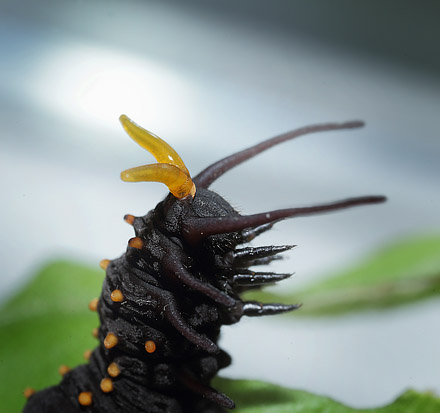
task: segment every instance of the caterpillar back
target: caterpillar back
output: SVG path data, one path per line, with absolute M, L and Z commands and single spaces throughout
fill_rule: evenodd
M 126 253 L 116 260 L 102 260 L 101 265 L 106 271 L 101 296 L 90 303 L 91 309 L 98 312 L 101 326 L 95 333 L 101 344 L 89 355 L 89 362 L 72 370 L 63 369 L 63 378 L 59 385 L 31 394 L 24 409 L 24 413 L 45 412 L 147 412 L 151 413 L 218 412 L 234 408 L 234 401 L 212 388 L 209 383 L 219 370 L 229 365 L 232 359 L 217 344 L 221 326 L 236 323 L 244 316 L 260 316 L 277 314 L 298 309 L 301 305 L 265 304 L 240 299 L 240 294 L 244 291 L 280 281 L 291 275 L 257 271 L 249 268 L 268 263 L 292 245 L 252 247 L 244 245 L 282 219 L 336 210 L 353 206 L 382 202 L 386 199 L 381 196 L 360 197 L 309 207 L 292 208 L 242 216 L 208 186 L 230 169 L 274 145 L 313 132 L 361 127 L 361 122 L 334 123 L 309 126 L 280 135 L 218 161 L 204 170 L 193 179 L 178 154 L 162 140 L 122 115 L 120 119 L 126 131 L 138 144 L 152 153 L 158 163 L 133 168 L 120 173 L 124 181 L 157 181 L 168 185 L 170 194 L 143 218 L 127 215 L 123 218 L 134 228 L 135 236 L 129 240 Z

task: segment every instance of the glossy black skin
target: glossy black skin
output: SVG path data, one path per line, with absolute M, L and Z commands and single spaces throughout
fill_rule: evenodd
M 234 284 L 232 279 L 237 270 L 234 266 L 233 253 L 238 244 L 246 241 L 244 232 L 211 236 L 194 245 L 186 241 L 183 232 L 183 225 L 188 218 L 239 215 L 223 198 L 210 190 L 198 189 L 195 198 L 178 200 L 170 194 L 152 211 L 145 216 L 136 218 L 133 224 L 136 235 L 143 240 L 144 246 L 141 250 L 129 247 L 124 255 L 110 263 L 107 269 L 98 308 L 101 325 L 99 329 L 100 346 L 95 349 L 88 364 L 77 367 L 65 375 L 59 385 L 41 391 L 30 397 L 23 412 L 144 412 L 220 412 L 225 410 L 216 403 L 232 408 L 228 401 L 211 401 L 204 390 L 220 369 L 230 364 L 230 357 L 224 352 L 216 348 L 204 349 L 187 339 L 170 321 L 174 306 L 178 316 L 194 331 L 216 343 L 223 324 L 237 323 L 243 314 L 243 303 L 238 294 L 244 288 Z M 178 261 L 195 277 L 215 287 L 234 299 L 236 304 L 228 307 L 217 303 L 207 296 L 184 285 L 167 267 L 166 262 Z M 100 380 L 108 376 L 106 369 L 111 362 L 116 362 L 121 370 L 121 374 L 113 380 L 115 390 L 106 394 L 100 390 Z M 102 344 L 108 332 L 113 332 L 119 339 L 118 346 L 107 350 Z M 93 392 L 93 404 L 87 407 L 79 405 L 78 394 L 84 391 Z M 115 303 L 110 298 L 110 293 L 115 289 L 120 289 L 124 295 L 123 303 Z M 145 351 L 144 344 L 146 340 L 153 340 L 158 348 L 150 355 Z

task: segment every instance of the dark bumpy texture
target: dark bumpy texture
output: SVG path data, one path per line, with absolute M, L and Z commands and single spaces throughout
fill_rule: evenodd
M 194 180 L 197 189 L 194 198 L 190 196 L 177 199 L 171 194 L 146 216 L 132 220 L 137 242 L 130 242 L 125 254 L 108 265 L 98 308 L 101 325 L 99 329 L 100 346 L 93 352 L 89 363 L 66 373 L 60 385 L 33 394 L 24 409 L 25 413 L 78 412 L 141 413 L 198 413 L 221 412 L 234 407 L 233 401 L 210 387 L 210 382 L 220 369 L 230 364 L 230 357 L 216 346 L 221 326 L 238 322 L 242 316 L 256 316 L 276 314 L 297 309 L 299 305 L 265 304 L 241 301 L 240 292 L 287 278 L 291 274 L 277 274 L 251 271 L 249 267 L 268 263 L 293 246 L 239 247 L 270 228 L 276 221 L 296 216 L 302 216 L 356 206 L 383 202 L 385 198 L 381 196 L 359 197 L 311 207 L 292 208 L 245 216 L 240 215 L 220 196 L 207 189 L 214 180 L 232 168 L 272 146 L 303 135 L 320 131 L 355 128 L 362 126 L 361 121 L 312 125 L 277 136 L 216 162 L 197 175 Z M 105 394 L 100 388 L 101 379 L 108 377 L 107 369 L 110 363 L 116 363 L 121 373 L 113 379 L 113 391 Z M 83 392 L 91 392 L 92 400 L 89 406 L 80 405 L 78 395 Z M 113 348 L 105 347 L 105 338 L 111 332 L 119 340 Z M 111 292 L 119 289 L 124 296 L 121 302 L 112 301 Z M 145 350 L 146 341 L 155 342 L 156 350 L 150 353 Z
M 256 229 L 211 236 L 195 246 L 187 243 L 182 237 L 182 222 L 194 217 L 238 216 L 237 212 L 222 198 L 212 191 L 199 189 L 194 200 L 176 200 L 171 194 L 145 217 L 136 218 L 133 225 L 137 236 L 143 240 L 144 247 L 140 250 L 129 246 L 125 255 L 109 263 L 98 307 L 100 320 L 99 339 L 101 343 L 110 331 L 120 339 L 114 348 L 107 349 L 102 345 L 95 349 L 89 363 L 76 368 L 65 375 L 60 385 L 38 392 L 28 400 L 24 413 L 43 412 L 220 412 L 235 405 L 230 399 L 210 388 L 208 384 L 220 369 L 230 364 L 230 357 L 216 346 L 221 326 L 238 322 L 243 315 L 256 315 L 273 314 L 294 309 L 298 306 L 269 305 L 265 306 L 258 303 L 243 303 L 238 294 L 245 289 L 286 278 L 288 274 L 258 273 L 248 270 L 248 266 L 270 262 L 276 253 L 284 251 L 290 247 L 235 248 L 240 244 L 248 241 L 272 225 L 266 225 Z M 185 273 L 222 293 L 214 296 L 218 302 L 203 293 L 188 287 L 176 274 Z M 114 391 L 106 394 L 100 390 L 100 379 L 108 377 L 107 366 L 115 361 L 122 373 L 114 380 Z M 79 405 L 78 394 L 84 391 L 93 392 L 93 404 L 87 407 Z M 122 290 L 124 301 L 118 304 L 109 298 L 114 289 Z M 145 351 L 144 344 L 148 340 L 155 341 L 157 348 L 151 355 Z

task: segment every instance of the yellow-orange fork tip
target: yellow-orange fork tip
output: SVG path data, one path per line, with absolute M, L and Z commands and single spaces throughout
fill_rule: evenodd
M 195 184 L 192 180 L 189 172 L 181 158 L 173 148 L 160 138 L 147 130 L 139 126 L 125 115 L 120 115 L 120 122 L 129 136 L 142 147 L 150 152 L 156 159 L 158 163 L 145 165 L 125 170 L 121 174 L 121 180 L 128 182 L 139 182 L 146 181 L 159 182 L 165 184 L 169 190 L 176 198 L 181 199 L 190 196 L 194 198 L 196 190 Z

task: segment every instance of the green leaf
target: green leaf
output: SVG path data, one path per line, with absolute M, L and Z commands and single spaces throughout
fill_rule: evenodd
M 22 392 L 27 387 L 38 389 L 59 383 L 58 367 L 63 364 L 72 367 L 85 362 L 83 354 L 86 349 L 93 349 L 97 343 L 92 336 L 92 329 L 98 325 L 98 317 L 88 309 L 88 302 L 93 298 L 99 296 L 105 272 L 67 262 L 55 262 L 42 269 L 30 283 L 0 310 L 0 386 L 1 410 L 7 412 L 20 412 L 25 402 Z
M 431 236 L 406 240 L 390 246 L 372 255 L 358 264 L 346 270 L 322 279 L 314 284 L 299 291 L 284 292 L 280 294 L 267 291 L 255 291 L 245 294 L 245 298 L 265 302 L 300 302 L 304 304 L 301 310 L 290 314 L 299 315 L 310 315 L 314 316 L 339 314 L 369 309 L 377 309 L 393 307 L 440 295 L 440 236 Z
M 68 262 L 55 262 L 40 271 L 36 278 L 2 308 L 0 314 L 0 388 L 1 410 L 7 412 L 20 412 L 25 403 L 22 391 L 29 386 L 37 390 L 59 383 L 58 367 L 63 364 L 73 367 L 84 362 L 83 355 L 84 350 L 94 348 L 97 344 L 90 331 L 98 324 L 97 314 L 88 311 L 88 301 L 100 294 L 101 286 L 104 275 L 103 271 L 92 270 L 88 267 Z M 341 413 L 360 411 L 345 406 L 328 398 L 301 391 L 287 389 L 270 384 L 254 381 L 218 379 L 213 386 L 218 386 L 237 403 L 236 413 L 278 412 Z M 388 407 L 364 411 L 374 413 L 432 413 L 440 411 L 440 400 L 432 395 L 408 391 Z
M 380 408 L 361 410 L 350 408 L 329 398 L 302 391 L 289 389 L 279 386 L 258 381 L 244 380 L 232 380 L 221 378 L 216 378 L 214 385 L 234 400 L 236 404 L 235 413 L 351 413 L 355 412 L 374 413 L 436 413 L 440 411 L 440 399 L 429 393 L 419 393 L 411 390 L 406 392 L 390 405 Z

